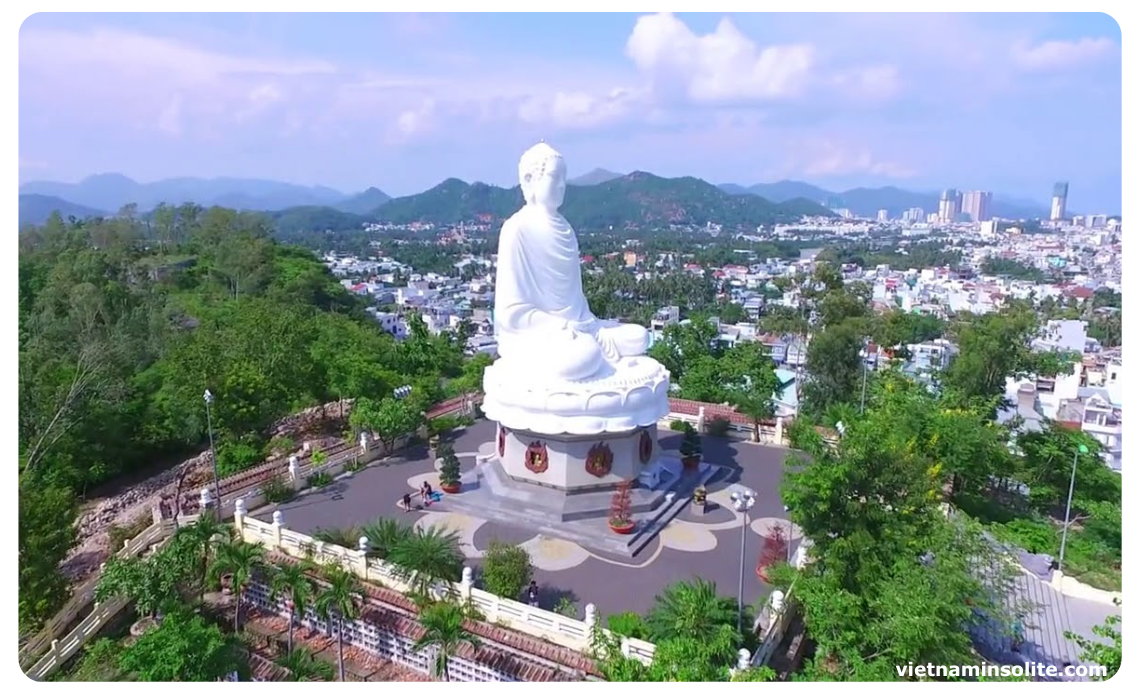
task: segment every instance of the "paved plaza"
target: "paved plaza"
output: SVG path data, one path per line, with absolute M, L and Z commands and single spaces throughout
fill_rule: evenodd
M 384 515 L 412 525 L 443 525 L 457 530 L 470 566 L 479 567 L 482 552 L 493 539 L 525 546 L 531 554 L 541 592 L 541 606 L 551 609 L 565 596 L 577 603 L 580 618 L 585 604 L 593 602 L 603 615 L 624 611 L 646 612 L 653 606 L 654 596 L 670 583 L 699 576 L 715 582 L 723 596 L 735 598 L 740 574 L 741 518 L 727 500 L 730 486 L 740 483 L 756 491 L 757 501 L 751 512 L 744 566 L 744 595 L 747 603 L 756 605 L 770 590 L 755 574 L 763 537 L 772 523 L 780 523 L 792 539 L 790 551 L 794 552 L 801 535 L 786 519 L 778 490 L 788 449 L 711 436 L 703 437 L 704 460 L 727 469 L 708 484 L 711 511 L 703 517 L 692 516 L 687 507 L 635 557 L 625 558 L 587 550 L 572 542 L 538 536 L 534 530 L 449 511 L 446 497 L 426 511 L 403 512 L 396 506 L 403 493 L 417 490 L 425 479 L 438 489 L 438 477 L 424 445 L 404 451 L 383 465 L 374 466 L 280 506 L 287 527 L 310 535 L 319 528 L 359 526 Z M 1076 647 L 1063 636 L 1066 630 L 1092 637 L 1092 627 L 1120 608 L 1062 596 L 1045 581 L 1027 572 L 1020 573 L 1011 599 L 1030 607 L 1021 658 L 1058 664 L 1079 661 Z M 454 435 L 453 442 L 465 472 L 474 465 L 475 453 L 495 436 L 494 422 L 480 421 Z M 983 651 L 998 660 L 1017 659 L 1009 650 L 1008 638 L 997 633 L 976 635 Z M 677 450 L 680 434 L 661 428 L 660 445 L 667 450 Z M 265 521 L 271 518 L 272 506 L 254 514 Z
M 629 610 L 645 613 L 652 605 L 654 596 L 670 583 L 699 576 L 715 582 L 722 595 L 736 597 L 740 572 L 741 518 L 728 501 L 729 487 L 740 483 L 756 492 L 757 500 L 749 515 L 744 572 L 744 597 L 752 605 L 767 595 L 768 587 L 754 574 L 763 538 L 771 524 L 779 523 L 791 538 L 793 552 L 801 534 L 786 519 L 778 490 L 788 449 L 708 436 L 703 439 L 704 461 L 726 468 L 708 484 L 710 511 L 703 517 L 693 516 L 687 508 L 639 553 L 630 559 L 587 550 L 572 542 L 539 536 L 531 530 L 448 510 L 447 498 L 425 511 L 402 512 L 396 504 L 405 492 L 415 492 L 425 479 L 438 489 L 438 476 L 424 446 L 407 450 L 387 464 L 372 467 L 280 506 L 287 527 L 310 535 L 319 528 L 358 526 L 384 516 L 419 525 L 444 525 L 457 530 L 470 565 L 477 568 L 483 550 L 495 539 L 525 546 L 531 552 L 543 607 L 551 608 L 564 596 L 577 602 L 580 617 L 585 604 L 593 602 L 603 615 Z M 453 444 L 465 471 L 473 466 L 476 453 L 496 436 L 494 422 L 480 421 L 456 434 Z M 681 435 L 662 428 L 659 443 L 665 450 L 677 450 Z M 268 520 L 273 509 L 257 512 L 257 517 Z

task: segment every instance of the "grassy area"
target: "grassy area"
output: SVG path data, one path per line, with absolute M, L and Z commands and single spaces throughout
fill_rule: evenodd
M 980 521 L 998 539 L 1033 553 L 1041 553 L 1059 557 L 1063 525 L 1029 508 L 1022 509 L 999 503 L 993 499 L 962 494 L 956 498 L 956 507 Z M 1102 590 L 1118 591 L 1122 588 L 1121 550 L 1106 543 L 1091 530 L 1076 522 L 1070 529 L 1066 545 L 1064 572 L 1083 583 Z

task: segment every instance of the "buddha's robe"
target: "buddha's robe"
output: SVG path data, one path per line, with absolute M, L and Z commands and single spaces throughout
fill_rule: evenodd
M 647 346 L 647 332 L 639 326 L 599 320 L 590 311 L 582 286 L 578 241 L 572 227 L 561 215 L 550 213 L 537 205 L 527 205 L 505 222 L 500 235 L 495 289 L 494 322 L 500 355 L 503 359 L 541 369 L 559 378 L 577 380 L 592 377 L 608 362 L 614 364 L 624 357 L 643 354 Z

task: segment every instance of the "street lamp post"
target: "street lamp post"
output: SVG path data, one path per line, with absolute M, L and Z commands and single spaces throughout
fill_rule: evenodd
M 218 510 L 218 517 L 221 518 L 222 497 L 220 493 L 220 486 L 218 472 L 218 460 L 216 452 L 212 428 L 212 417 L 211 406 L 214 400 L 214 396 L 209 389 L 206 389 L 203 396 L 206 406 L 208 422 L 208 431 L 212 463 L 214 494 L 215 503 Z
M 1060 554 L 1058 561 L 1058 571 L 1063 573 L 1063 565 L 1070 521 L 1071 507 L 1075 483 L 1075 476 L 1078 460 L 1078 455 L 1088 454 L 1088 449 L 1084 444 L 1080 444 L 1074 453 L 1072 465 L 1070 484 L 1066 506 Z
M 863 415 L 865 408 L 866 393 L 867 383 L 867 360 L 869 356 L 869 341 L 865 340 L 864 341 L 863 349 L 861 354 L 862 368 L 862 386 L 860 406 L 860 414 Z
M 755 494 L 750 490 L 745 488 L 733 492 L 730 497 L 736 510 L 742 513 L 741 548 L 740 561 L 740 571 L 738 589 L 738 633 L 743 627 L 743 611 L 744 607 L 743 596 L 745 568 L 745 561 L 746 541 L 748 526 L 748 513 L 755 503 Z

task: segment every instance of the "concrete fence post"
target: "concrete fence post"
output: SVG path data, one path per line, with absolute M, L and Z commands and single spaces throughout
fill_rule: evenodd
M 360 437 L 360 447 L 362 456 L 367 456 L 370 448 L 370 438 L 368 432 L 361 432 Z
M 776 419 L 774 435 L 774 444 L 780 446 L 784 444 L 784 417 L 777 417 Z
M 282 544 L 282 531 L 285 526 L 283 513 L 279 510 L 273 512 L 272 517 L 272 522 L 275 545 L 278 549 Z
M 460 588 L 461 596 L 463 600 L 468 600 L 471 598 L 473 587 L 473 572 L 471 567 L 464 566 L 461 577 Z
M 244 538 L 244 530 L 243 526 L 246 513 L 246 507 L 244 499 L 238 499 L 235 503 L 234 520 L 237 533 L 239 538 Z
M 705 433 L 706 416 L 705 412 L 705 408 L 703 405 L 698 407 L 697 420 L 697 424 L 696 428 L 699 433 Z
M 597 624 L 597 607 L 592 603 L 588 603 L 585 607 L 585 623 L 588 630 L 593 630 Z
M 751 654 L 748 649 L 742 648 L 738 650 L 738 658 L 736 666 L 737 671 L 747 670 L 751 665 Z

